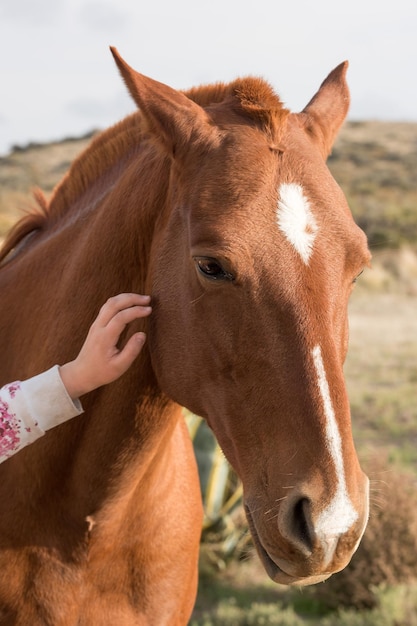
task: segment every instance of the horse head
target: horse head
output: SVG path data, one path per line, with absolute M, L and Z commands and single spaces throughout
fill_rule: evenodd
M 344 64 L 333 70 L 301 114 L 288 112 L 270 86 L 260 79 L 246 78 L 205 91 L 180 92 L 135 72 L 113 51 L 117 65 L 142 114 L 142 124 L 158 150 L 170 163 L 170 182 L 164 208 L 157 217 L 149 262 L 148 289 L 153 296 L 154 313 L 148 335 L 152 364 L 160 387 L 169 398 L 207 419 L 224 452 L 243 482 L 245 510 L 256 548 L 269 576 L 278 583 L 307 584 L 318 582 L 344 567 L 357 547 L 366 525 L 368 514 L 368 480 L 360 468 L 352 439 L 350 411 L 343 371 L 348 339 L 347 305 L 356 278 L 370 260 L 365 235 L 354 223 L 344 195 L 326 167 L 326 159 L 350 104 Z

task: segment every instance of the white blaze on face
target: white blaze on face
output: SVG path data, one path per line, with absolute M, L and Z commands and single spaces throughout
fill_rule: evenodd
M 305 196 L 300 185 L 293 183 L 285 183 L 280 186 L 277 213 L 277 219 L 279 227 L 289 241 L 300 255 L 304 263 L 307 265 L 313 250 L 313 246 L 318 228 L 308 200 Z
M 352 504 L 348 494 L 345 476 L 341 439 L 332 403 L 320 346 L 316 345 L 312 350 L 312 354 L 326 421 L 326 442 L 336 470 L 336 489 L 332 500 L 326 508 L 320 514 L 315 525 L 316 532 L 323 543 L 330 561 L 339 536 L 347 531 L 358 518 L 358 514 Z

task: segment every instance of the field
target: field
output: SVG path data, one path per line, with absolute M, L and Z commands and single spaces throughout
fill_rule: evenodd
M 348 568 L 322 585 L 301 591 L 274 585 L 268 581 L 252 552 L 250 545 L 230 560 L 219 558 L 208 566 L 203 563 L 197 605 L 191 622 L 193 626 L 285 625 L 362 626 L 417 626 L 417 280 L 417 124 L 398 124 L 378 122 L 350 122 L 344 127 L 329 163 L 331 168 L 346 194 L 356 220 L 366 230 L 373 255 L 373 266 L 362 275 L 352 296 L 350 307 L 350 349 L 345 369 L 351 402 L 355 438 L 360 457 L 372 480 L 372 508 L 370 524 L 361 547 Z M 88 143 L 89 137 L 42 145 L 34 145 L 16 149 L 8 156 L 0 159 L 0 238 L 4 235 L 25 208 L 31 205 L 30 189 L 37 185 L 49 193 L 68 168 L 71 161 Z

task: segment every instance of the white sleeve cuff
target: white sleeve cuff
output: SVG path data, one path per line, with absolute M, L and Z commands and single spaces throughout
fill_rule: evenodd
M 82 406 L 79 400 L 72 401 L 62 381 L 59 371 L 59 365 L 55 366 L 43 373 L 33 377 L 21 383 L 21 390 L 24 395 L 29 414 L 38 427 L 43 431 L 45 431 L 58 425 L 83 412 Z

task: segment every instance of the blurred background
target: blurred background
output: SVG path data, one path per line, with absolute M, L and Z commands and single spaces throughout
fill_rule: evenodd
M 298 590 L 272 584 L 257 561 L 242 511 L 240 486 L 207 427 L 198 417 L 184 412 L 197 453 L 206 513 L 201 548 L 199 592 L 191 626 L 283 625 L 288 626 L 417 626 L 417 82 L 414 75 L 417 58 L 417 5 L 409 0 L 398 0 L 395 5 L 353 0 L 345 7 L 326 0 L 285 4 L 275 0 L 212 2 L 155 0 L 148 4 L 123 0 L 0 0 L 0 240 L 32 201 L 32 189 L 39 185 L 48 195 L 95 132 L 114 123 L 134 110 L 107 47 L 113 44 L 135 69 L 179 89 L 253 73 L 268 79 L 291 110 L 302 110 L 328 73 L 345 58 L 350 61 L 348 76 L 352 97 L 351 111 L 329 160 L 329 166 L 348 198 L 354 217 L 367 234 L 373 257 L 372 267 L 361 276 L 350 301 L 351 341 L 345 371 L 350 395 L 354 434 L 362 465 L 371 479 L 371 512 L 369 525 L 359 549 L 348 568 L 317 587 Z
M 255 4 L 245 0 L 175 0 L 155 0 L 148 2 L 124 0 L 0 0 L 0 68 L 1 82 L 0 115 L 0 155 L 14 144 L 48 140 L 85 133 L 94 128 L 106 127 L 133 109 L 107 47 L 116 46 L 127 61 L 139 71 L 179 89 L 206 82 L 231 80 L 245 74 L 261 75 L 272 83 L 285 103 L 294 111 L 304 107 L 327 74 L 342 61 L 350 60 L 349 80 L 352 90 L 351 119 L 368 119 L 417 121 L 417 86 L 415 78 L 417 4 L 411 0 L 398 0 L 394 5 L 373 0 L 354 0 L 340 5 L 328 0 L 285 2 L 278 0 L 258 0 Z

